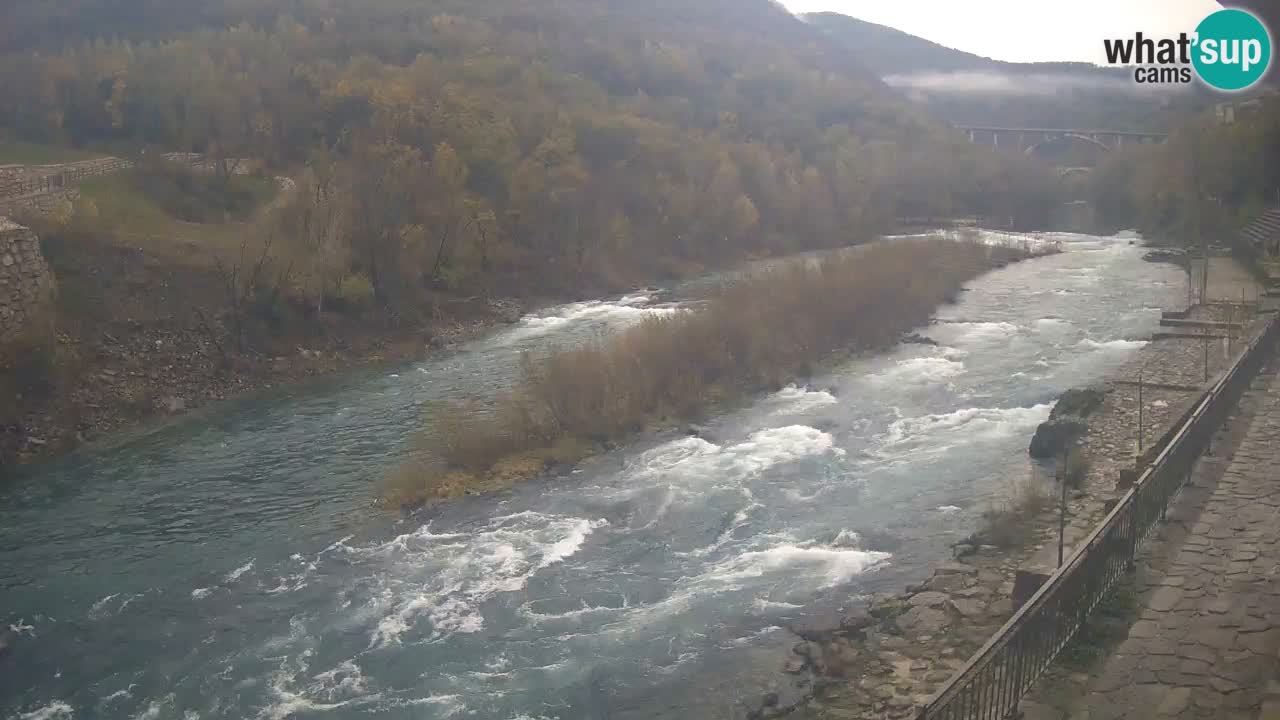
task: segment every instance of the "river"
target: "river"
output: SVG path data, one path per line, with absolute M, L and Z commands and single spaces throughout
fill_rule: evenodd
M 675 308 L 647 295 L 557 307 L 415 365 L 378 369 L 220 405 L 211 411 L 127 435 L 36 467 L 0 490 L 0 632 L 7 626 L 11 647 L 0 659 L 0 717 L 45 720 L 52 718 L 585 718 L 728 717 L 776 678 L 785 623 L 822 603 L 843 604 L 920 579 L 978 524 L 981 512 L 1031 470 L 1025 445 L 1061 390 L 1098 380 L 1126 359 L 1185 292 L 1181 270 L 1144 262 L 1132 239 L 1063 234 L 1064 254 L 1009 266 L 979 278 L 923 332 L 936 341 L 854 360 L 710 421 L 703 436 L 650 435 L 554 479 L 527 484 L 501 496 L 469 498 L 404 519 L 370 506 L 385 472 L 403 459 L 425 403 L 484 395 L 513 378 L 522 352 L 572 343 Z

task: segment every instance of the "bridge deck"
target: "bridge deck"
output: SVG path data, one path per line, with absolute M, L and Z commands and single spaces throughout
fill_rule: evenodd
M 1122 131 L 1098 129 L 1048 128 L 1032 128 L 968 125 L 954 125 L 955 129 L 988 132 L 1003 132 L 1012 133 L 1016 132 L 1038 134 L 1065 134 L 1102 135 L 1126 137 L 1155 138 L 1166 138 L 1168 133 L 1133 131 Z

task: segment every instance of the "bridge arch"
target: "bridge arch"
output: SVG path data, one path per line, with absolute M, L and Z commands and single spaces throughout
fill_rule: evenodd
M 1047 137 L 1027 147 L 1023 152 L 1028 155 L 1033 155 L 1036 150 L 1048 144 L 1064 140 L 1073 140 L 1092 144 L 1100 148 L 1107 153 L 1113 152 L 1114 148 L 1092 136 L 1069 132 L 1063 134 L 1051 137 Z

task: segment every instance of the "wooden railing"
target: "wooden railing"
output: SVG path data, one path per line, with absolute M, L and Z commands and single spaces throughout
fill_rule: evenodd
M 0 199 L 6 199 L 55 192 L 70 186 L 83 179 L 117 172 L 132 167 L 132 161 L 112 157 L 60 165 L 23 167 L 20 171 L 8 172 L 0 175 Z

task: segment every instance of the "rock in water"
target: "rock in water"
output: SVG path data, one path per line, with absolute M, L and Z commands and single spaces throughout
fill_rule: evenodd
M 1038 459 L 1045 459 L 1057 457 L 1067 448 L 1083 435 L 1087 427 L 1081 420 L 1068 418 L 1050 419 L 1038 427 L 1030 443 L 1028 451 L 1031 457 Z
M 1101 405 L 1105 398 L 1105 391 L 1098 388 L 1079 388 L 1068 390 L 1062 394 L 1050 415 L 1049 419 L 1038 427 L 1029 445 L 1029 456 L 1038 459 L 1044 459 L 1056 457 L 1083 435 L 1088 428 L 1084 420 Z
M 940 344 L 937 341 L 929 337 L 921 335 L 917 333 L 911 333 L 902 337 L 901 342 L 905 344 L 917 344 L 931 346 L 937 346 Z
M 490 310 L 498 321 L 507 324 L 514 324 L 519 322 L 523 315 L 523 310 L 519 303 L 509 299 L 494 299 L 489 301 L 488 305 Z
M 1143 256 L 1143 260 L 1152 263 L 1170 263 L 1186 267 L 1189 262 L 1186 253 L 1179 249 L 1169 248 L 1152 250 Z
M 1068 390 L 1063 393 L 1051 414 L 1051 419 L 1065 415 L 1086 418 L 1101 405 L 1105 398 L 1105 391 L 1098 388 L 1078 388 Z

